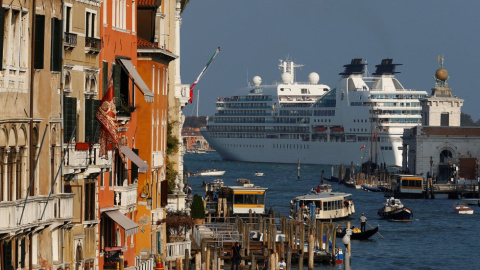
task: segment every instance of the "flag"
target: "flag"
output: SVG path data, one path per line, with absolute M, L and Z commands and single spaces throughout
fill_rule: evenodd
M 189 103 L 192 103 L 193 101 L 193 90 L 194 86 L 195 86 L 206 71 L 209 66 L 213 60 L 219 52 L 220 51 L 220 47 L 218 47 L 215 52 L 207 63 L 206 65 L 201 72 L 197 78 L 191 86 L 190 89 L 190 96 Z
M 360 150 L 363 150 L 365 147 L 365 145 L 362 145 L 360 148 Z
M 118 145 L 117 123 L 116 118 L 116 109 L 114 93 L 113 79 L 112 76 L 109 80 L 108 87 L 107 91 L 103 98 L 97 111 L 95 117 L 99 121 L 101 126 L 100 131 L 99 137 L 100 149 L 99 156 L 106 158 L 107 154 L 107 147 L 108 143 L 113 142 L 117 147 Z

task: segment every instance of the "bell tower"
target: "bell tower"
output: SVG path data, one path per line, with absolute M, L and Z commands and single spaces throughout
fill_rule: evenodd
M 430 97 L 419 100 L 422 108 L 422 126 L 460 126 L 461 113 L 461 109 L 464 100 L 452 95 L 451 88 L 448 87 L 448 82 L 449 76 L 447 70 L 443 68 L 444 58 L 439 55 L 438 60 L 440 67 L 436 70 L 434 78 L 435 80 L 435 86 L 432 90 Z

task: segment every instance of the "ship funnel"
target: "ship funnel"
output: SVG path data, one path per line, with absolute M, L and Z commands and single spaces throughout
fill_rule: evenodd
M 393 64 L 393 59 L 383 59 L 380 65 L 376 65 L 376 69 L 375 73 L 372 74 L 375 76 L 388 75 L 392 75 L 401 72 L 396 72 L 395 69 L 397 65 L 403 65 L 401 64 Z
M 363 63 L 363 59 L 359 58 L 354 58 L 356 59 L 352 59 L 350 64 L 344 65 L 345 69 L 344 72 L 338 74 L 341 75 L 342 75 L 346 77 L 353 74 L 363 74 L 365 67 L 365 65 L 367 64 Z

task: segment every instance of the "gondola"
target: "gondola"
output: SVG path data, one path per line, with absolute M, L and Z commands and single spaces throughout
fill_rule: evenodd
M 352 230 L 352 235 L 349 237 L 353 240 L 366 240 L 368 239 L 376 233 L 378 232 L 379 228 L 379 226 L 376 227 L 372 229 L 361 232 L 356 232 L 358 228 Z M 343 229 L 338 228 L 337 231 L 336 236 L 340 238 L 342 238 L 344 237 L 346 233 L 346 229 L 341 230 Z

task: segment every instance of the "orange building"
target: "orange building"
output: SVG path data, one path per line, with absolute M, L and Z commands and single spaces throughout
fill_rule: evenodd
M 140 156 L 145 159 L 152 166 L 147 173 L 138 177 L 138 202 L 136 219 L 141 229 L 137 235 L 136 247 L 137 254 L 147 255 L 164 253 L 166 245 L 166 229 L 157 222 L 165 217 L 165 207 L 167 203 L 168 184 L 166 178 L 165 165 L 167 138 L 168 87 L 167 83 L 168 69 L 168 63 L 178 57 L 158 46 L 158 39 L 155 43 L 155 36 L 159 35 L 159 24 L 155 22 L 159 8 L 154 0 L 145 0 L 139 2 L 137 9 L 138 15 L 138 25 L 142 25 L 142 29 L 138 31 L 137 46 L 137 70 L 155 95 L 153 103 L 141 105 L 137 110 L 139 120 L 137 127 L 139 131 L 136 136 L 137 146 L 140 151 Z
M 99 191 L 98 201 L 100 212 L 99 251 L 100 249 L 99 268 L 103 269 L 113 265 L 116 257 L 123 256 L 126 262 L 124 266 L 133 266 L 136 260 L 136 236 L 140 226 L 134 222 L 136 218 L 137 202 L 138 173 L 146 173 L 150 167 L 139 156 L 145 156 L 138 151 L 136 139 L 143 131 L 138 125 L 138 111 L 142 108 L 151 106 L 153 99 L 153 94 L 136 69 L 137 61 L 136 8 L 137 2 L 130 0 L 107 0 L 102 2 L 100 24 L 100 36 L 102 40 L 102 46 L 100 54 L 101 67 L 100 82 L 102 89 L 101 98 L 106 92 L 109 78 L 112 73 L 119 128 L 119 149 L 114 149 L 112 170 L 101 177 Z

